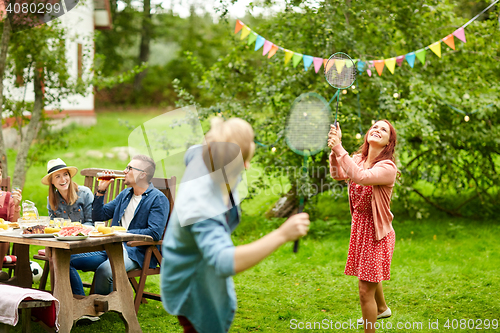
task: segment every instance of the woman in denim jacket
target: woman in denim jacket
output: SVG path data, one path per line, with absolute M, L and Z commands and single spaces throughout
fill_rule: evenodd
M 230 234 L 238 225 L 240 216 L 238 192 L 236 186 L 241 178 L 240 174 L 248 168 L 255 148 L 253 130 L 247 122 L 237 118 L 221 123 L 221 118 L 216 118 L 206 136 L 207 146 L 192 146 L 185 154 L 186 170 L 182 179 L 172 215 L 167 228 L 163 243 L 163 258 L 160 283 L 163 305 L 170 314 L 176 315 L 185 332 L 210 333 L 222 333 L 228 331 L 234 318 L 236 307 L 236 297 L 232 276 L 254 266 L 286 242 L 295 240 L 306 234 L 309 228 L 309 219 L 306 213 L 297 214 L 291 217 L 277 229 L 256 241 L 244 245 L 234 246 Z
M 63 160 L 57 159 L 49 161 L 47 167 L 47 175 L 42 178 L 42 183 L 49 186 L 48 204 L 47 206 L 49 215 L 51 219 L 56 218 L 60 218 L 71 219 L 72 222 L 80 222 L 87 225 L 93 225 L 92 218 L 92 205 L 94 197 L 90 189 L 84 186 L 78 186 L 72 179 L 74 175 L 78 172 L 78 168 L 71 166 L 67 167 Z

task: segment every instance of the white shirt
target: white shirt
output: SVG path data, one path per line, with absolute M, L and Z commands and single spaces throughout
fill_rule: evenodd
M 122 217 L 121 222 L 122 226 L 126 228 L 128 231 L 128 228 L 135 214 L 135 211 L 138 205 L 142 198 L 142 195 L 137 196 L 134 193 Z

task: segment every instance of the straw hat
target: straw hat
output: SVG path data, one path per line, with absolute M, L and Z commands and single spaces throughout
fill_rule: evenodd
M 47 168 L 47 175 L 42 178 L 41 182 L 45 185 L 49 185 L 49 179 L 50 175 L 56 172 L 64 169 L 68 170 L 69 174 L 70 174 L 71 178 L 75 176 L 79 169 L 73 166 L 67 166 L 63 160 L 59 158 L 56 159 L 48 161 Z

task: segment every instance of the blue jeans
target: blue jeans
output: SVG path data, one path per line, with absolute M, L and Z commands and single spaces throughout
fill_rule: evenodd
M 113 280 L 111 267 L 106 251 L 98 251 L 71 255 L 70 264 L 70 281 L 73 294 L 85 296 L 81 279 L 77 270 L 88 271 L 95 271 L 95 293 L 98 294 L 107 295 L 113 291 Z M 141 267 L 137 263 L 129 258 L 126 250 L 124 248 L 123 253 L 125 268 L 127 272 Z

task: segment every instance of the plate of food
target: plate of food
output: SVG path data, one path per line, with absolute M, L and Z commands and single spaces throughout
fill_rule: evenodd
M 43 238 L 54 237 L 52 236 L 54 235 L 45 233 L 45 230 L 47 226 L 43 225 L 36 225 L 27 227 L 23 226 L 23 231 L 22 229 L 21 235 L 22 237 L 31 238 Z
M 67 226 L 62 228 L 59 232 L 53 234 L 56 239 L 59 240 L 69 241 L 76 240 L 83 240 L 88 238 L 89 234 L 92 230 L 92 228 L 90 228 L 83 226 Z
M 14 229 L 12 228 L 7 226 L 7 228 L 5 228 L 0 225 L 0 234 L 3 233 L 8 233 L 12 231 Z

